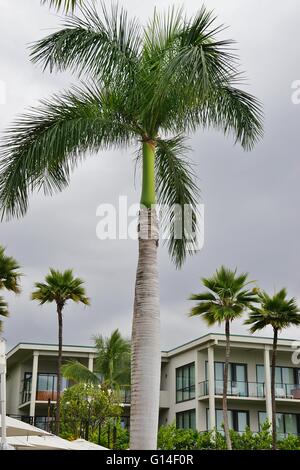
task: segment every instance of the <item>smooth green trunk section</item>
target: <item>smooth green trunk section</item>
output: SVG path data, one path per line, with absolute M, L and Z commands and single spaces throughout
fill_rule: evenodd
M 152 208 L 150 206 L 156 204 L 155 179 L 155 147 L 152 141 L 143 142 L 143 160 L 142 181 L 142 185 L 141 204 L 148 208 Z

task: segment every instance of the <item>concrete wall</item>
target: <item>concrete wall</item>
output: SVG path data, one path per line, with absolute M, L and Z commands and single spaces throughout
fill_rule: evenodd
M 19 414 L 19 407 L 22 378 L 21 373 L 22 369 L 20 364 L 17 364 L 11 369 L 7 375 L 7 414 Z

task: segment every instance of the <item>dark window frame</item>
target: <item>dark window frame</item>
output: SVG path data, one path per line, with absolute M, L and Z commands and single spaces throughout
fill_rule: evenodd
M 297 428 L 297 436 L 300 436 L 300 413 L 279 412 L 277 410 L 276 414 L 287 415 L 294 415 L 296 416 Z M 260 429 L 261 431 L 261 424 L 263 424 L 264 423 L 260 423 L 260 413 L 262 413 L 267 414 L 265 410 L 258 410 L 257 414 L 258 418 L 259 431 Z M 286 431 L 286 424 L 284 419 L 284 434 L 288 434 Z
M 242 366 L 245 368 L 246 374 L 245 373 L 246 380 L 244 381 L 238 381 L 234 379 L 231 377 L 231 382 L 235 382 L 240 383 L 238 382 L 247 383 L 248 381 L 248 363 L 234 362 L 229 362 L 229 367 L 236 366 Z M 214 376 L 216 377 L 216 364 L 222 364 L 223 366 L 223 376 L 224 374 L 224 368 L 225 362 L 223 361 L 214 361 Z M 208 362 L 206 359 L 205 364 L 205 376 L 207 382 L 208 380 Z M 231 375 L 232 375 L 232 369 L 231 371 Z M 216 382 L 216 378 L 215 379 Z
M 247 421 L 247 427 L 250 427 L 250 410 L 238 409 L 228 409 L 228 413 L 229 412 L 233 413 L 232 418 L 233 426 L 233 430 L 236 432 L 244 432 L 237 429 L 238 422 L 238 418 L 237 415 L 239 412 L 244 413 L 246 413 Z M 207 432 L 208 430 L 209 409 L 209 408 L 206 408 L 206 426 Z M 216 427 L 217 425 L 217 411 L 222 411 L 222 409 L 220 408 L 216 408 L 215 411 Z M 218 432 L 222 431 L 216 428 Z
M 184 365 L 176 368 L 175 373 L 175 382 L 176 380 L 175 387 L 176 399 L 176 403 L 180 403 L 188 401 L 195 399 L 196 395 L 195 372 L 195 362 L 191 362 L 189 363 Z M 188 368 L 188 380 L 189 384 L 187 387 L 177 388 L 177 383 L 178 373 L 182 372 L 182 371 L 187 368 Z M 178 392 L 181 392 L 183 397 L 183 393 L 188 391 L 189 395 L 189 398 L 178 400 Z M 194 368 L 194 384 L 191 384 L 191 377 L 190 370 L 193 366 Z M 182 376 L 183 378 L 183 373 Z
M 276 382 L 276 384 L 287 385 L 300 385 L 300 374 L 298 375 L 299 370 L 300 372 L 300 368 L 298 367 L 286 366 L 282 366 L 276 365 L 276 368 L 285 369 L 292 369 L 293 371 L 294 383 L 292 384 L 286 384 L 286 383 L 282 381 L 282 370 L 281 373 L 281 382 Z M 257 368 L 259 367 L 263 367 L 264 369 L 264 364 L 256 364 L 256 382 L 258 379 Z
M 193 409 L 185 410 L 180 412 L 176 412 L 176 428 L 179 429 L 196 429 L 196 410 L 194 407 Z M 187 415 L 188 413 L 189 419 L 189 427 L 187 428 L 179 426 L 178 423 L 179 419 L 185 415 Z M 191 420 L 192 413 L 194 416 L 195 427 L 191 427 L 192 418 Z

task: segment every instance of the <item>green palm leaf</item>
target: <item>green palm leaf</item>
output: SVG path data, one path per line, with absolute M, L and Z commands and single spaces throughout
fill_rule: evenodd
M 43 4 L 47 4 L 51 7 L 53 7 L 57 9 L 57 10 L 62 9 L 66 12 L 70 11 L 74 11 L 77 5 L 81 5 L 83 2 L 83 0 L 41 0 L 42 5 Z

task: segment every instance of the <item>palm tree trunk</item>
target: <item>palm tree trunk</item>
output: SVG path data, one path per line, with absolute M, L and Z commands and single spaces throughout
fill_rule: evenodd
M 275 327 L 274 329 L 273 344 L 272 354 L 271 371 L 271 390 L 272 412 L 272 446 L 273 450 L 276 450 L 277 446 L 277 442 L 276 421 L 276 407 L 275 384 L 275 375 L 276 369 L 277 349 L 278 335 L 278 331 Z
M 228 416 L 227 396 L 228 388 L 228 374 L 230 355 L 230 323 L 227 319 L 225 324 L 226 344 L 225 361 L 224 372 L 223 395 L 223 414 L 224 428 L 227 450 L 232 450 L 232 446 L 229 429 Z
M 57 376 L 57 386 L 56 409 L 56 415 L 55 432 L 58 436 L 60 429 L 60 409 L 61 387 L 61 377 L 62 355 L 62 338 L 63 328 L 62 307 L 59 305 L 57 305 L 58 323 L 59 328 L 58 335 L 58 353 Z
M 143 142 L 143 186 L 140 212 L 139 217 L 139 254 L 136 279 L 134 309 L 132 331 L 131 404 L 130 423 L 130 450 L 156 449 L 157 443 L 161 359 L 160 340 L 159 288 L 157 258 L 158 238 L 158 224 L 156 210 L 150 206 L 155 203 L 154 176 L 154 158 L 155 150 L 152 142 Z

